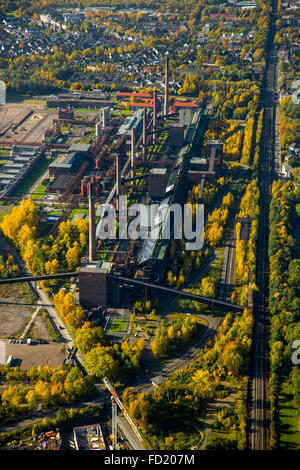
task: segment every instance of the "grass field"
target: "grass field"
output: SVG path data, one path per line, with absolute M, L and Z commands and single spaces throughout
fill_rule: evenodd
M 88 209 L 82 208 L 76 208 L 72 210 L 69 217 L 71 219 L 75 216 L 73 215 L 87 214 L 89 213 Z
M 116 332 L 121 333 L 125 331 L 127 323 L 128 323 L 127 320 L 115 319 L 112 324 L 111 328 L 110 329 L 111 332 Z
M 26 176 L 24 180 L 19 186 L 16 191 L 14 195 L 18 197 L 22 197 L 34 184 L 37 180 L 46 170 L 51 162 L 52 161 L 45 159 L 47 158 L 42 158 L 35 168 L 33 168 L 31 172 Z
M 280 448 L 288 450 L 300 450 L 300 415 L 295 406 L 292 400 L 293 396 L 291 388 L 288 383 L 284 383 L 282 388 L 282 392 L 280 396 L 279 409 L 280 407 Z
M 34 195 L 33 196 L 34 199 L 42 199 L 46 193 L 46 189 L 49 183 L 48 180 L 46 183 L 44 182 L 41 183 L 37 189 Z

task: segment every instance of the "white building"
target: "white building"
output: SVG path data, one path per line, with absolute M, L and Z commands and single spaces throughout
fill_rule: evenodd
M 6 86 L 5 82 L 1 81 L 0 82 L 0 105 L 6 104 Z
M 293 175 L 292 174 L 293 169 L 289 163 L 285 162 L 282 165 L 282 173 L 284 177 L 289 178 Z
M 41 14 L 40 17 L 41 22 L 45 24 L 50 24 L 52 19 L 51 15 L 49 14 Z

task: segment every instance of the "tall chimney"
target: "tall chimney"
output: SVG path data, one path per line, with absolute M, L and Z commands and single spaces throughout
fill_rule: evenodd
M 117 195 L 116 203 L 116 207 L 118 211 L 119 209 L 119 197 L 121 194 L 121 175 L 120 160 L 120 156 L 118 152 L 116 155 L 116 197 Z
M 168 115 L 169 113 L 169 57 L 168 54 L 166 58 L 165 77 L 165 88 L 164 107 L 164 115 Z
M 135 175 L 135 130 L 136 129 L 132 128 L 131 133 L 131 177 L 132 179 Z M 134 182 L 131 183 L 134 184 Z
M 157 129 L 157 91 L 158 90 L 154 89 L 153 100 L 153 137 L 153 144 L 157 143 L 156 142 L 156 133 L 155 133 Z
M 89 214 L 89 262 L 96 261 L 96 249 L 95 230 L 95 225 L 94 204 L 94 186 L 92 182 L 89 182 Z
M 147 124 L 146 120 L 147 120 L 146 108 L 144 108 L 143 115 L 143 134 L 142 149 L 142 153 L 144 160 L 146 156 L 147 134 Z

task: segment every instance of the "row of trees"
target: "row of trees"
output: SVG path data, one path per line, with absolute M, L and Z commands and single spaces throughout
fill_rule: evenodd
M 258 184 L 256 178 L 252 182 L 247 185 L 244 196 L 242 198 L 240 206 L 240 211 L 238 215 L 238 221 L 236 224 L 236 245 L 235 268 L 235 280 L 238 286 L 238 288 L 232 293 L 232 302 L 236 301 L 237 294 L 239 297 L 239 301 L 241 305 L 246 306 L 248 302 L 248 297 L 249 283 L 251 283 L 251 288 L 255 290 L 257 289 L 255 282 L 256 264 L 256 247 L 258 235 L 259 194 Z M 241 237 L 242 224 L 250 224 L 249 239 L 245 239 Z
M 58 293 L 54 295 L 54 305 L 56 309 L 72 333 L 75 334 L 76 330 L 81 327 L 84 323 L 85 319 L 85 315 L 84 311 L 81 306 L 76 305 L 72 292 L 67 292 L 63 289 L 60 289 Z
M 51 369 L 49 366 L 34 368 L 27 371 L 21 371 L 18 367 L 10 369 L 7 365 L 0 372 L 4 382 L 15 382 L 0 392 L 0 419 L 2 420 L 30 409 L 34 409 L 40 404 L 44 407 L 62 405 L 81 398 L 90 395 L 94 392 L 94 386 L 91 377 L 84 377 L 81 371 L 76 367 L 71 367 L 59 366 L 55 369 Z
M 295 258 L 293 250 L 295 241 L 291 234 L 291 222 L 295 205 L 300 196 L 299 188 L 294 188 L 292 181 L 286 182 L 279 180 L 273 183 L 272 190 L 272 198 L 270 206 L 269 260 L 270 264 L 269 297 L 269 309 L 271 316 L 270 356 L 271 368 L 269 385 L 270 389 L 271 417 L 271 444 L 272 448 L 279 446 L 280 431 L 279 426 L 279 398 L 284 382 L 289 380 L 294 392 L 294 404 L 299 413 L 300 408 L 299 389 L 299 371 L 292 361 L 292 343 L 300 337 L 299 321 L 300 317 L 300 260 Z
M 292 96 L 290 95 L 283 98 L 280 103 L 279 120 L 279 129 L 281 146 L 282 152 L 287 152 L 289 145 L 295 142 L 298 143 L 300 140 L 300 117 L 299 106 L 295 103 L 292 102 Z M 293 162 L 290 162 L 294 167 Z M 294 75 L 293 78 L 294 81 Z
M 258 120 L 257 122 L 256 137 L 255 142 L 254 157 L 253 162 L 254 168 L 254 172 L 256 176 L 258 175 L 259 163 L 260 159 L 261 145 L 261 141 L 263 125 L 264 113 L 264 108 L 262 108 L 259 114 Z
M 226 140 L 224 144 L 224 157 L 226 160 L 233 161 L 238 161 L 240 157 L 242 147 L 243 137 L 243 131 L 240 129 L 233 134 L 229 136 Z
M 242 147 L 241 163 L 244 164 L 249 165 L 251 157 L 252 143 L 252 139 L 254 128 L 254 119 L 255 118 L 251 117 L 247 120 L 245 127 L 244 134 L 243 149 Z
M 228 192 L 223 198 L 220 208 L 215 209 L 208 217 L 207 222 L 205 226 L 205 241 L 210 247 L 214 248 L 218 245 L 222 238 L 223 234 L 224 227 L 227 221 L 229 213 L 229 210 L 234 200 L 233 193 Z

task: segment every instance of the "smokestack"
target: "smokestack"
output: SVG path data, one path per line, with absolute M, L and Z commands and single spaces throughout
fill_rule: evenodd
M 155 132 L 157 129 L 157 91 L 158 90 L 154 89 L 153 100 L 154 100 L 153 105 L 153 131 Z M 157 143 L 156 142 L 156 135 L 154 132 L 153 137 L 153 144 Z
M 142 149 L 142 153 L 144 160 L 146 156 L 146 152 L 147 136 L 147 125 L 146 118 L 147 120 L 146 108 L 144 108 L 143 115 L 143 136 Z
M 136 129 L 132 128 L 131 133 L 131 177 L 132 179 L 135 175 L 135 130 Z M 134 184 L 134 182 L 131 183 Z
M 95 225 L 94 204 L 94 186 L 92 182 L 89 182 L 89 236 L 89 262 L 96 261 L 96 249 L 95 230 Z
M 116 197 L 117 195 L 116 203 L 116 207 L 118 211 L 119 209 L 119 197 L 121 194 L 121 175 L 120 160 L 120 156 L 117 152 L 116 157 Z
M 169 56 L 167 55 L 166 59 L 165 78 L 165 88 L 164 107 L 164 115 L 168 115 L 169 113 Z

